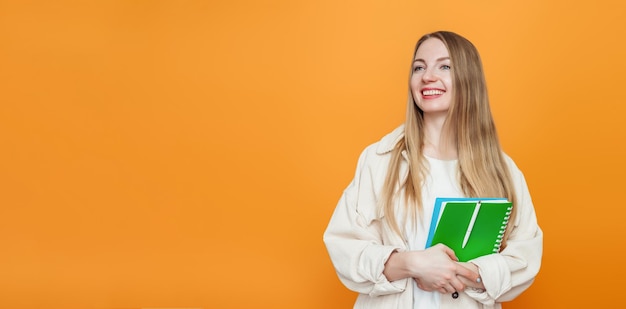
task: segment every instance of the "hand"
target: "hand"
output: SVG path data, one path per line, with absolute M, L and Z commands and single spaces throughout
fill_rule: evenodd
M 479 274 L 479 270 L 478 266 L 472 263 L 464 262 L 458 262 L 457 264 L 471 271 L 471 275 L 469 276 L 465 275 L 457 274 L 457 278 L 465 285 L 472 288 L 483 290 L 485 290 L 485 287 Z
M 442 244 L 438 244 L 423 251 L 416 251 L 414 258 L 410 260 L 409 269 L 413 270 L 412 276 L 416 281 L 419 288 L 426 291 L 438 291 L 445 294 L 464 290 L 466 286 L 460 278 L 472 278 L 472 271 L 458 263 L 458 259 L 450 248 Z

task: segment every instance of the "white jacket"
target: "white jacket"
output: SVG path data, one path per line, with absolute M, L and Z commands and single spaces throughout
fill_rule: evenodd
M 383 218 L 381 210 L 376 208 L 390 160 L 390 152 L 404 133 L 404 127 L 400 126 L 378 142 L 367 147 L 360 156 L 355 177 L 341 197 L 324 234 L 324 241 L 339 278 L 345 286 L 360 294 L 353 308 L 412 308 L 414 286 L 409 278 L 390 282 L 383 274 L 384 265 L 393 250 L 403 251 L 407 249 L 406 240 L 394 233 Z M 454 299 L 449 295 L 442 295 L 439 308 L 501 308 L 500 303 L 514 299 L 531 285 L 540 268 L 542 252 L 542 232 L 537 223 L 535 212 L 523 174 L 507 155 L 507 161 L 515 187 L 517 199 L 517 214 L 513 229 L 508 239 L 506 248 L 501 253 L 484 256 L 471 261 L 479 267 L 486 291 L 482 292 L 467 290 Z M 406 177 L 408 163 L 403 155 L 400 177 Z

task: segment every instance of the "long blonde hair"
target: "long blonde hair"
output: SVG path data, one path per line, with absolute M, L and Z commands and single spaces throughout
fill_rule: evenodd
M 490 109 L 486 85 L 481 61 L 478 51 L 471 42 L 457 34 L 445 31 L 439 31 L 425 35 L 419 39 L 415 47 L 414 56 L 421 44 L 429 38 L 435 38 L 441 40 L 448 50 L 452 66 L 453 100 L 450 106 L 444 128 L 456 146 L 458 157 L 458 180 L 463 194 L 468 197 L 504 197 L 513 202 L 513 210 L 510 222 L 515 222 L 516 204 L 515 194 L 511 178 L 498 138 L 493 118 Z M 423 156 L 424 132 L 423 112 L 416 105 L 409 85 L 404 137 L 396 145 L 391 153 L 391 158 L 382 193 L 382 208 L 385 219 L 396 233 L 402 235 L 395 214 L 394 200 L 397 196 L 398 186 L 404 191 L 405 204 L 407 208 L 403 211 L 415 221 L 423 210 L 421 189 L 427 172 L 427 164 Z M 409 162 L 408 176 L 404 183 L 400 183 L 400 165 L 404 151 Z M 504 238 L 503 249 L 513 224 L 509 224 Z

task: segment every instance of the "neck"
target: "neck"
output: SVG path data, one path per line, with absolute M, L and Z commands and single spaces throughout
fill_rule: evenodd
M 458 158 L 456 147 L 450 134 L 445 128 L 445 115 L 433 116 L 435 115 L 424 115 L 424 154 L 433 158 L 445 160 L 452 160 Z

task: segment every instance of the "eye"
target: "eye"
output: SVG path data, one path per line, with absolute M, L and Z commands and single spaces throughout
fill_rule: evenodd
M 449 70 L 451 69 L 450 65 L 442 65 L 441 68 L 443 70 Z
M 415 72 L 419 71 L 423 71 L 425 68 L 424 66 L 418 65 L 414 67 L 413 70 Z

